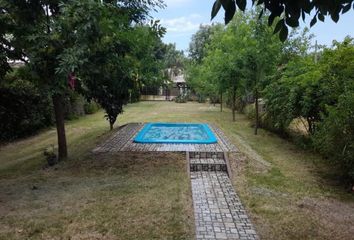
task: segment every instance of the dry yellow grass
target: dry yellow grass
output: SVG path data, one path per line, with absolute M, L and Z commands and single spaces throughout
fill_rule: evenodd
M 70 159 L 55 168 L 43 170 L 44 160 L 42 153 L 43 148 L 55 143 L 55 133 L 52 129 L 44 131 L 35 136 L 1 147 L 0 152 L 0 239 L 48 239 L 60 236 L 73 236 L 73 239 L 192 239 L 194 228 L 192 217 L 189 180 L 186 174 L 184 156 L 179 154 L 157 156 L 123 155 L 109 156 L 91 155 L 89 151 L 99 142 L 108 136 L 108 125 L 103 116 L 103 112 L 67 123 Z M 256 228 L 262 239 L 351 239 L 354 235 L 354 197 L 344 191 L 342 187 L 326 176 L 332 171 L 319 156 L 299 149 L 295 145 L 261 129 L 258 136 L 254 136 L 249 122 L 244 115 L 237 115 L 236 122 L 232 122 L 230 110 L 220 113 L 219 108 L 206 104 L 191 103 L 181 104 L 166 102 L 143 102 L 127 106 L 125 113 L 117 119 L 119 125 L 131 122 L 165 121 L 170 122 L 207 122 L 215 124 L 221 128 L 242 153 L 231 157 L 231 164 L 234 171 L 233 182 L 254 223 Z M 33 185 L 39 188 L 31 191 Z

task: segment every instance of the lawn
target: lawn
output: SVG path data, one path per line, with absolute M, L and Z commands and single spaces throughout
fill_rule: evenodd
M 67 131 L 70 159 L 52 168 L 44 168 L 45 160 L 42 154 L 45 147 L 56 143 L 55 129 L 45 130 L 35 136 L 2 146 L 0 150 L 0 239 L 60 239 L 61 236 L 73 239 L 192 239 L 194 230 L 189 181 L 185 167 L 185 160 L 183 154 L 134 154 L 94 155 L 90 151 L 95 145 L 109 136 L 109 127 L 103 116 L 103 111 L 67 123 Z M 123 115 L 118 117 L 118 125 L 133 122 L 167 121 L 172 122 L 212 122 L 221 128 L 242 153 L 231 155 L 231 164 L 233 171 L 233 183 L 247 209 L 258 232 L 262 239 L 351 239 L 354 234 L 354 197 L 346 192 L 340 185 L 326 174 L 330 170 L 319 156 L 302 150 L 291 143 L 268 132 L 261 130 L 258 136 L 254 136 L 249 122 L 244 115 L 238 114 L 235 122 L 231 121 L 231 113 L 227 109 L 221 114 L 218 108 L 211 105 L 194 103 L 180 104 L 165 102 L 143 102 L 127 106 Z

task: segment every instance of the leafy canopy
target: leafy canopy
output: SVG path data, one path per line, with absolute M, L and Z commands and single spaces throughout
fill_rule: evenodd
M 334 22 L 338 22 L 340 15 L 345 13 L 354 8 L 353 0 L 324 1 L 308 0 L 295 1 L 293 0 L 252 0 L 253 5 L 261 6 L 263 10 L 260 12 L 260 16 L 266 11 L 270 12 L 268 19 L 268 25 L 271 26 L 276 18 L 279 18 L 274 33 L 279 33 L 280 40 L 285 41 L 288 35 L 288 27 L 298 27 L 300 17 L 304 22 L 306 18 L 311 12 L 315 12 L 315 14 L 311 21 L 310 25 L 313 26 L 319 20 L 323 22 L 328 15 Z M 237 7 L 242 11 L 246 10 L 247 0 L 216 0 L 212 8 L 211 15 L 212 20 L 217 14 L 222 6 L 225 11 L 225 24 L 229 23 L 235 14 Z

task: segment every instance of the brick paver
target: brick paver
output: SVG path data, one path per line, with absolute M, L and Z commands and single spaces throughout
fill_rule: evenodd
M 253 240 L 258 239 L 258 237 L 248 217 L 246 212 L 241 203 L 239 198 L 234 189 L 228 176 L 227 172 L 221 169 L 216 171 L 210 170 L 212 167 L 207 171 L 192 168 L 190 173 L 193 197 L 193 201 L 195 217 L 196 231 L 196 240 L 227 239 Z M 215 161 L 217 165 L 224 160 L 219 158 L 210 160 L 211 159 L 200 159 L 190 159 L 190 163 L 200 162 L 209 164 L 210 167 Z

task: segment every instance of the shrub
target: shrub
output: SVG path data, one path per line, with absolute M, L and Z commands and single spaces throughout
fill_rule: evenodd
M 85 114 L 92 114 L 97 112 L 100 108 L 99 104 L 94 101 L 89 101 L 84 104 L 84 108 Z
M 198 94 L 197 97 L 197 102 L 200 103 L 205 103 L 206 101 L 206 97 L 204 95 L 200 94 Z
M 341 96 L 336 107 L 328 107 L 328 115 L 323 117 L 323 121 L 319 124 L 316 132 L 313 137 L 313 143 L 316 149 L 327 158 L 338 164 L 341 168 L 345 176 L 354 181 L 354 107 L 354 92 L 349 92 Z
M 84 106 L 86 102 L 86 101 L 83 96 L 73 91 L 69 91 L 65 99 L 65 106 L 64 104 L 65 110 L 65 119 L 69 120 L 76 119 L 85 114 Z
M 186 103 L 188 98 L 187 96 L 180 95 L 176 97 L 175 100 L 176 103 Z
M 255 107 L 254 104 L 250 104 L 248 105 L 244 108 L 244 112 L 249 119 L 254 120 L 256 115 Z
M 13 139 L 29 135 L 44 127 L 49 126 L 53 123 L 52 105 L 51 100 L 45 91 L 40 91 L 30 82 L 17 79 L 15 82 L 0 87 L 0 139 L 3 140 L 14 140 Z
M 211 96 L 210 97 L 210 102 L 211 104 L 215 104 L 220 103 L 220 97 L 218 96 L 213 95 Z

